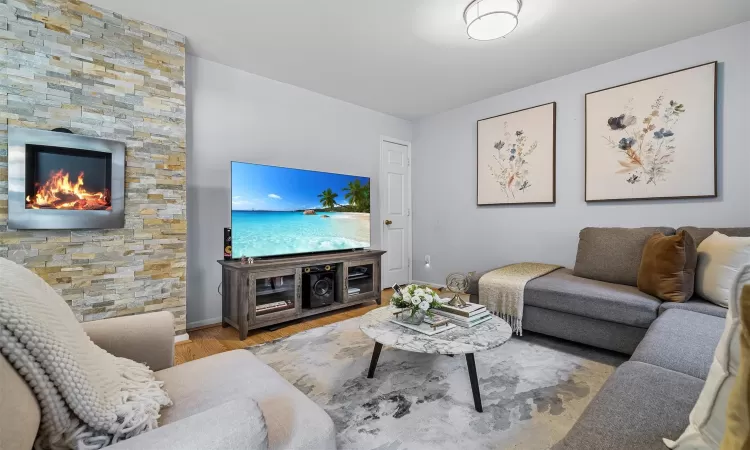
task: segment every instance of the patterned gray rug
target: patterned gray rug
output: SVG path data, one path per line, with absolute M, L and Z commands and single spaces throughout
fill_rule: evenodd
M 272 343 L 248 348 L 329 413 L 337 428 L 339 449 L 411 450 L 448 448 L 473 449 L 547 449 L 564 436 L 617 365 L 627 360 L 623 356 L 537 335 L 515 337 L 499 348 L 475 355 L 484 409 L 484 413 L 477 413 L 474 408 L 465 358 L 410 353 L 383 347 L 374 380 L 365 378 L 375 343 L 359 331 L 359 318 L 307 331 Z

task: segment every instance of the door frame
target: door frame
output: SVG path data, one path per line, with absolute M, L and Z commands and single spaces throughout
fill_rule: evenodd
M 402 145 L 407 147 L 407 172 L 408 182 L 404 189 L 407 191 L 406 206 L 408 210 L 407 223 L 408 255 L 407 255 L 409 283 L 412 283 L 413 273 L 413 228 L 412 187 L 412 171 L 411 162 L 412 146 L 411 142 L 393 138 L 381 134 L 379 144 L 380 148 L 379 157 L 379 220 L 380 238 L 381 246 L 384 246 L 384 213 L 386 184 L 383 176 L 384 172 L 384 143 L 388 142 L 395 144 Z M 388 266 L 383 259 L 386 255 L 381 256 L 381 271 Z M 385 277 L 381 275 L 381 288 L 387 288 L 391 286 L 384 286 Z

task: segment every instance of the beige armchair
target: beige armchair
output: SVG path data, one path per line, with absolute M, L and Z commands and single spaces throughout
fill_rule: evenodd
M 156 378 L 163 381 L 174 405 L 161 411 L 160 428 L 112 446 L 112 450 L 178 450 L 252 450 L 250 435 L 262 418 L 252 415 L 254 401 L 259 406 L 267 427 L 269 449 L 335 449 L 335 430 L 332 420 L 322 409 L 247 350 L 232 351 L 173 367 L 174 350 L 173 323 L 171 312 L 154 313 L 110 319 L 81 324 L 94 343 L 115 355 L 144 363 L 156 371 Z M 3 356 L 0 363 L 0 449 L 5 450 L 31 450 L 40 422 L 40 408 L 31 390 Z

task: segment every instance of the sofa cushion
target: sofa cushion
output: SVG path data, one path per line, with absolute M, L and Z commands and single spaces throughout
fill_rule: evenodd
M 656 319 L 661 301 L 640 291 L 636 287 L 599 281 L 575 276 L 569 269 L 560 269 L 526 283 L 524 294 L 525 304 L 551 310 L 607 321 L 646 328 Z
M 685 310 L 673 309 L 665 312 L 654 322 L 633 354 L 631 361 L 638 361 L 658 366 L 705 380 L 708 374 L 714 353 L 724 328 L 725 319 Z
M 682 227 L 677 230 L 678 232 L 684 230 L 691 234 L 697 247 L 701 242 L 716 231 L 728 236 L 739 237 L 750 237 L 750 227 L 719 228 L 702 228 L 689 226 L 687 227 Z
M 719 306 L 707 301 L 696 295 L 695 295 L 690 300 L 681 303 L 667 302 L 662 303 L 659 308 L 659 313 L 660 315 L 669 310 L 674 309 L 691 311 L 723 318 L 726 317 L 728 309 Z
M 750 448 L 750 285 L 744 287 L 742 301 L 740 309 L 741 334 L 740 343 L 740 365 L 737 375 L 737 379 L 729 398 L 727 413 L 727 426 L 722 442 L 722 449 L 745 449 Z
M 242 397 L 184 419 L 125 440 L 107 448 L 107 450 L 268 450 L 268 436 L 265 422 L 262 412 L 255 401 L 246 397 Z
M 641 291 L 654 296 L 664 301 L 683 302 L 692 297 L 694 290 L 694 279 L 697 260 L 697 250 L 691 235 L 683 230 L 675 236 L 665 236 L 658 232 L 649 238 L 644 246 L 637 281 L 637 287 Z
M 673 439 L 679 436 L 688 422 L 688 416 L 699 395 L 704 382 L 697 378 L 677 372 L 640 362 L 629 361 L 620 366 L 605 384 L 564 439 L 554 446 L 552 450 L 579 450 L 586 449 L 609 450 L 665 450 L 665 445 L 661 439 L 665 437 Z
M 581 343 L 599 348 L 606 349 L 630 355 L 634 352 L 647 331 L 646 328 L 636 327 L 623 324 L 600 320 L 537 307 L 526 304 L 523 311 L 523 327 L 524 333 L 529 331 Z
M 730 301 L 731 290 L 738 276 L 750 262 L 750 237 L 729 237 L 718 232 L 714 233 L 703 241 L 698 248 L 698 262 L 695 280 L 695 291 L 703 298 L 720 306 L 727 307 Z
M 736 380 L 740 362 L 740 305 L 750 307 L 750 288 L 743 292 L 742 287 L 750 283 L 750 270 L 745 270 L 740 274 L 731 290 L 729 309 L 721 337 L 714 353 L 711 367 L 700 395 L 689 416 L 689 426 L 676 442 L 665 441 L 669 448 L 680 450 L 709 449 L 719 449 L 727 424 L 726 418 L 729 398 Z
M 269 449 L 307 448 L 312 449 L 336 449 L 334 424 L 327 413 L 278 374 L 247 350 L 235 350 L 190 362 L 157 372 L 155 378 L 165 382 L 165 387 L 174 403 L 171 407 L 163 409 L 159 425 L 165 425 L 200 413 L 239 398 L 246 397 L 254 399 L 260 407 L 267 424 Z
M 649 237 L 656 233 L 662 233 L 667 236 L 675 234 L 675 229 L 666 227 L 648 227 L 644 228 L 584 228 L 579 234 L 579 244 L 573 273 L 577 276 L 606 282 L 636 286 L 643 248 Z

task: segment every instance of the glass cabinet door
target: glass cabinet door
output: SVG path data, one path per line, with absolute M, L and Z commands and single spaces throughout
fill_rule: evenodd
M 366 294 L 371 294 L 375 291 L 374 279 L 374 263 L 369 263 L 361 264 L 353 263 L 348 266 L 347 275 L 347 297 L 354 297 Z
M 255 280 L 255 289 L 256 307 L 255 314 L 257 319 L 261 319 L 266 315 L 296 309 L 296 296 L 295 273 L 280 274 L 268 273 L 257 273 Z

